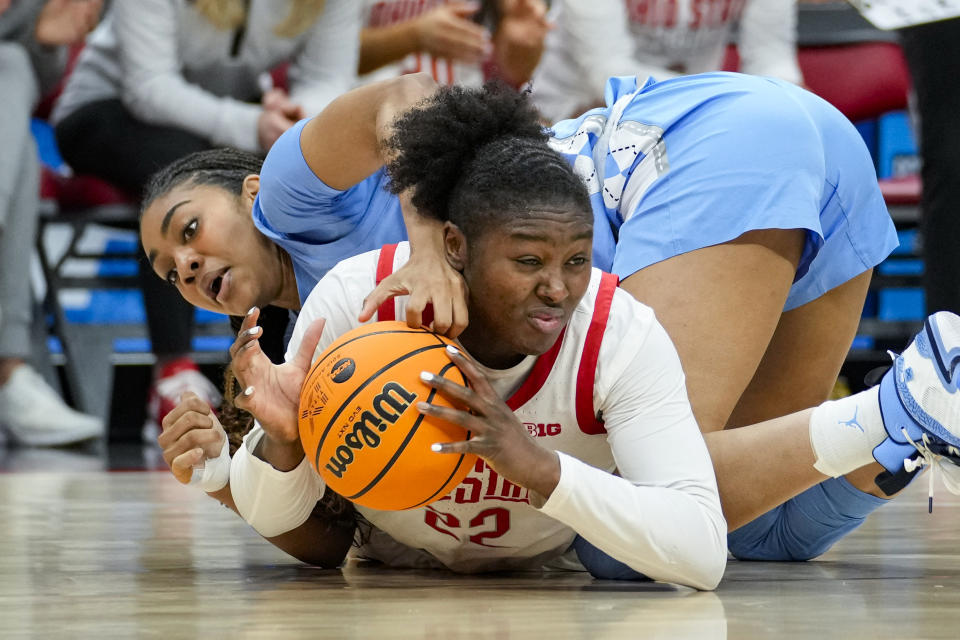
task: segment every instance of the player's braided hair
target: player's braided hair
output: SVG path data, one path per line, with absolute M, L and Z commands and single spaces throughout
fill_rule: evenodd
M 141 215 L 154 200 L 165 195 L 178 186 L 187 185 L 211 185 L 221 187 L 232 193 L 240 195 L 243 182 L 247 176 L 260 174 L 263 162 L 263 156 L 240 150 L 229 148 L 219 148 L 192 153 L 169 164 L 152 175 L 147 183 L 141 206 Z
M 394 194 L 410 189 L 412 202 L 423 215 L 455 223 L 467 233 L 538 206 L 548 205 L 590 212 L 591 207 L 586 187 L 564 158 L 548 145 L 549 132 L 541 125 L 538 114 L 525 93 L 519 93 L 501 84 L 489 83 L 480 90 L 455 86 L 442 88 L 433 96 L 399 117 L 394 123 L 392 136 L 384 143 L 391 158 L 387 165 Z
M 227 435 L 231 457 L 241 445 L 244 436 L 253 427 L 254 417 L 248 412 L 237 407 L 233 401 L 241 390 L 231 365 L 224 370 L 224 388 L 223 401 L 218 409 L 218 418 Z M 352 504 L 328 487 L 313 511 L 313 515 L 324 519 L 330 529 L 345 529 L 354 530 L 359 526 L 358 515 Z M 259 324 L 264 328 L 260 349 L 275 363 L 283 363 L 283 341 L 288 315 L 287 311 L 274 307 L 265 307 L 261 312 Z M 230 317 L 233 333 L 239 332 L 243 317 Z M 357 545 L 364 543 L 364 533 L 361 528 L 358 532 Z

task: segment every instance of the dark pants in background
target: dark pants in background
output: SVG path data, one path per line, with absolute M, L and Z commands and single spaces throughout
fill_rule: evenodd
M 926 304 L 928 313 L 944 309 L 960 314 L 960 18 L 912 27 L 901 31 L 902 44 L 913 79 L 920 119 L 920 149 L 923 161 L 922 227 L 924 247 Z
M 118 98 L 86 104 L 59 123 L 56 129 L 57 142 L 64 158 L 76 173 L 94 175 L 140 198 L 149 178 L 155 171 L 188 154 L 211 148 L 206 140 L 177 128 L 156 126 L 144 123 L 131 116 Z M 185 354 L 191 350 L 194 308 L 182 298 L 176 289 L 156 276 L 142 255 L 140 265 L 140 278 L 153 352 L 160 358 Z M 137 220 L 131 220 L 131 226 L 137 226 Z

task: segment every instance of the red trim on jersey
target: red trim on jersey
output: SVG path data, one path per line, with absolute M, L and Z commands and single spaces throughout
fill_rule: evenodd
M 593 435 L 606 433 L 603 422 L 597 418 L 593 404 L 593 392 L 600 347 L 607 324 L 613 297 L 618 284 L 618 276 L 608 273 L 603 273 L 595 302 L 593 315 L 585 339 L 576 381 L 576 412 L 578 424 L 582 432 Z
M 506 402 L 511 411 L 515 411 L 532 398 L 543 386 L 558 356 L 565 333 L 565 327 L 549 351 L 538 357 L 532 370 L 523 383 Z
M 378 261 L 376 275 L 376 284 L 379 285 L 383 279 L 392 274 L 395 254 L 398 246 L 396 243 L 389 245 L 384 245 L 381 249 Z M 382 303 L 377 312 L 377 317 L 378 321 L 392 321 L 396 319 L 395 300 L 396 299 L 392 298 Z

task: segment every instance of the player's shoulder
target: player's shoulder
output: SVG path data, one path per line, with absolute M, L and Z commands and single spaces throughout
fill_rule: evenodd
M 653 309 L 639 301 L 626 291 L 618 286 L 616 277 L 597 268 L 593 268 L 589 285 L 575 312 L 575 318 L 582 323 L 591 322 L 595 317 L 601 300 L 609 300 L 609 309 L 606 320 L 605 339 L 612 334 L 619 338 L 629 334 L 635 338 L 645 334 L 648 328 L 656 322 Z
M 303 305 L 303 310 L 313 310 L 330 307 L 334 300 L 350 301 L 359 309 L 363 300 L 375 286 L 383 248 L 355 255 L 340 261 L 323 276 L 308 296 Z M 409 254 L 408 243 L 400 243 L 395 250 L 394 264 L 398 266 L 407 260 Z
M 654 310 L 647 305 L 639 301 L 624 289 L 617 287 L 612 301 L 605 334 L 605 339 L 611 339 L 616 341 L 627 340 L 639 342 L 657 322 Z
M 378 271 L 382 270 L 381 263 L 389 258 L 389 263 L 384 267 L 386 271 L 383 275 L 388 275 L 404 264 L 409 258 L 409 242 L 401 242 L 394 245 L 388 245 L 349 257 L 338 262 L 328 273 L 339 279 L 360 279 L 373 282 L 377 279 Z

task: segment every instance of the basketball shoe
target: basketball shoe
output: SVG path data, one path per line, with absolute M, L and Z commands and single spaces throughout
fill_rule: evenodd
M 147 417 L 142 430 L 142 439 L 144 443 L 155 444 L 160 433 L 163 418 L 179 404 L 181 395 L 188 390 L 193 392 L 215 409 L 221 404 L 222 397 L 219 391 L 201 372 L 193 360 L 187 357 L 180 357 L 166 363 L 161 368 L 149 391 L 147 410 Z
M 874 457 L 891 475 L 906 474 L 911 479 L 921 468 L 930 467 L 931 503 L 934 478 L 938 470 L 942 472 L 944 484 L 951 493 L 960 494 L 960 394 L 960 316 L 947 312 L 938 312 L 927 318 L 922 329 L 903 353 L 895 357 L 893 365 L 882 378 L 879 391 L 880 407 L 887 438 L 874 449 Z
M 27 364 L 22 364 L 14 369 L 6 383 L 0 386 L 0 427 L 15 443 L 27 446 L 60 446 L 100 437 L 105 434 L 105 423 L 98 418 L 77 411 L 68 406 L 56 391 L 47 384 L 43 377 Z

